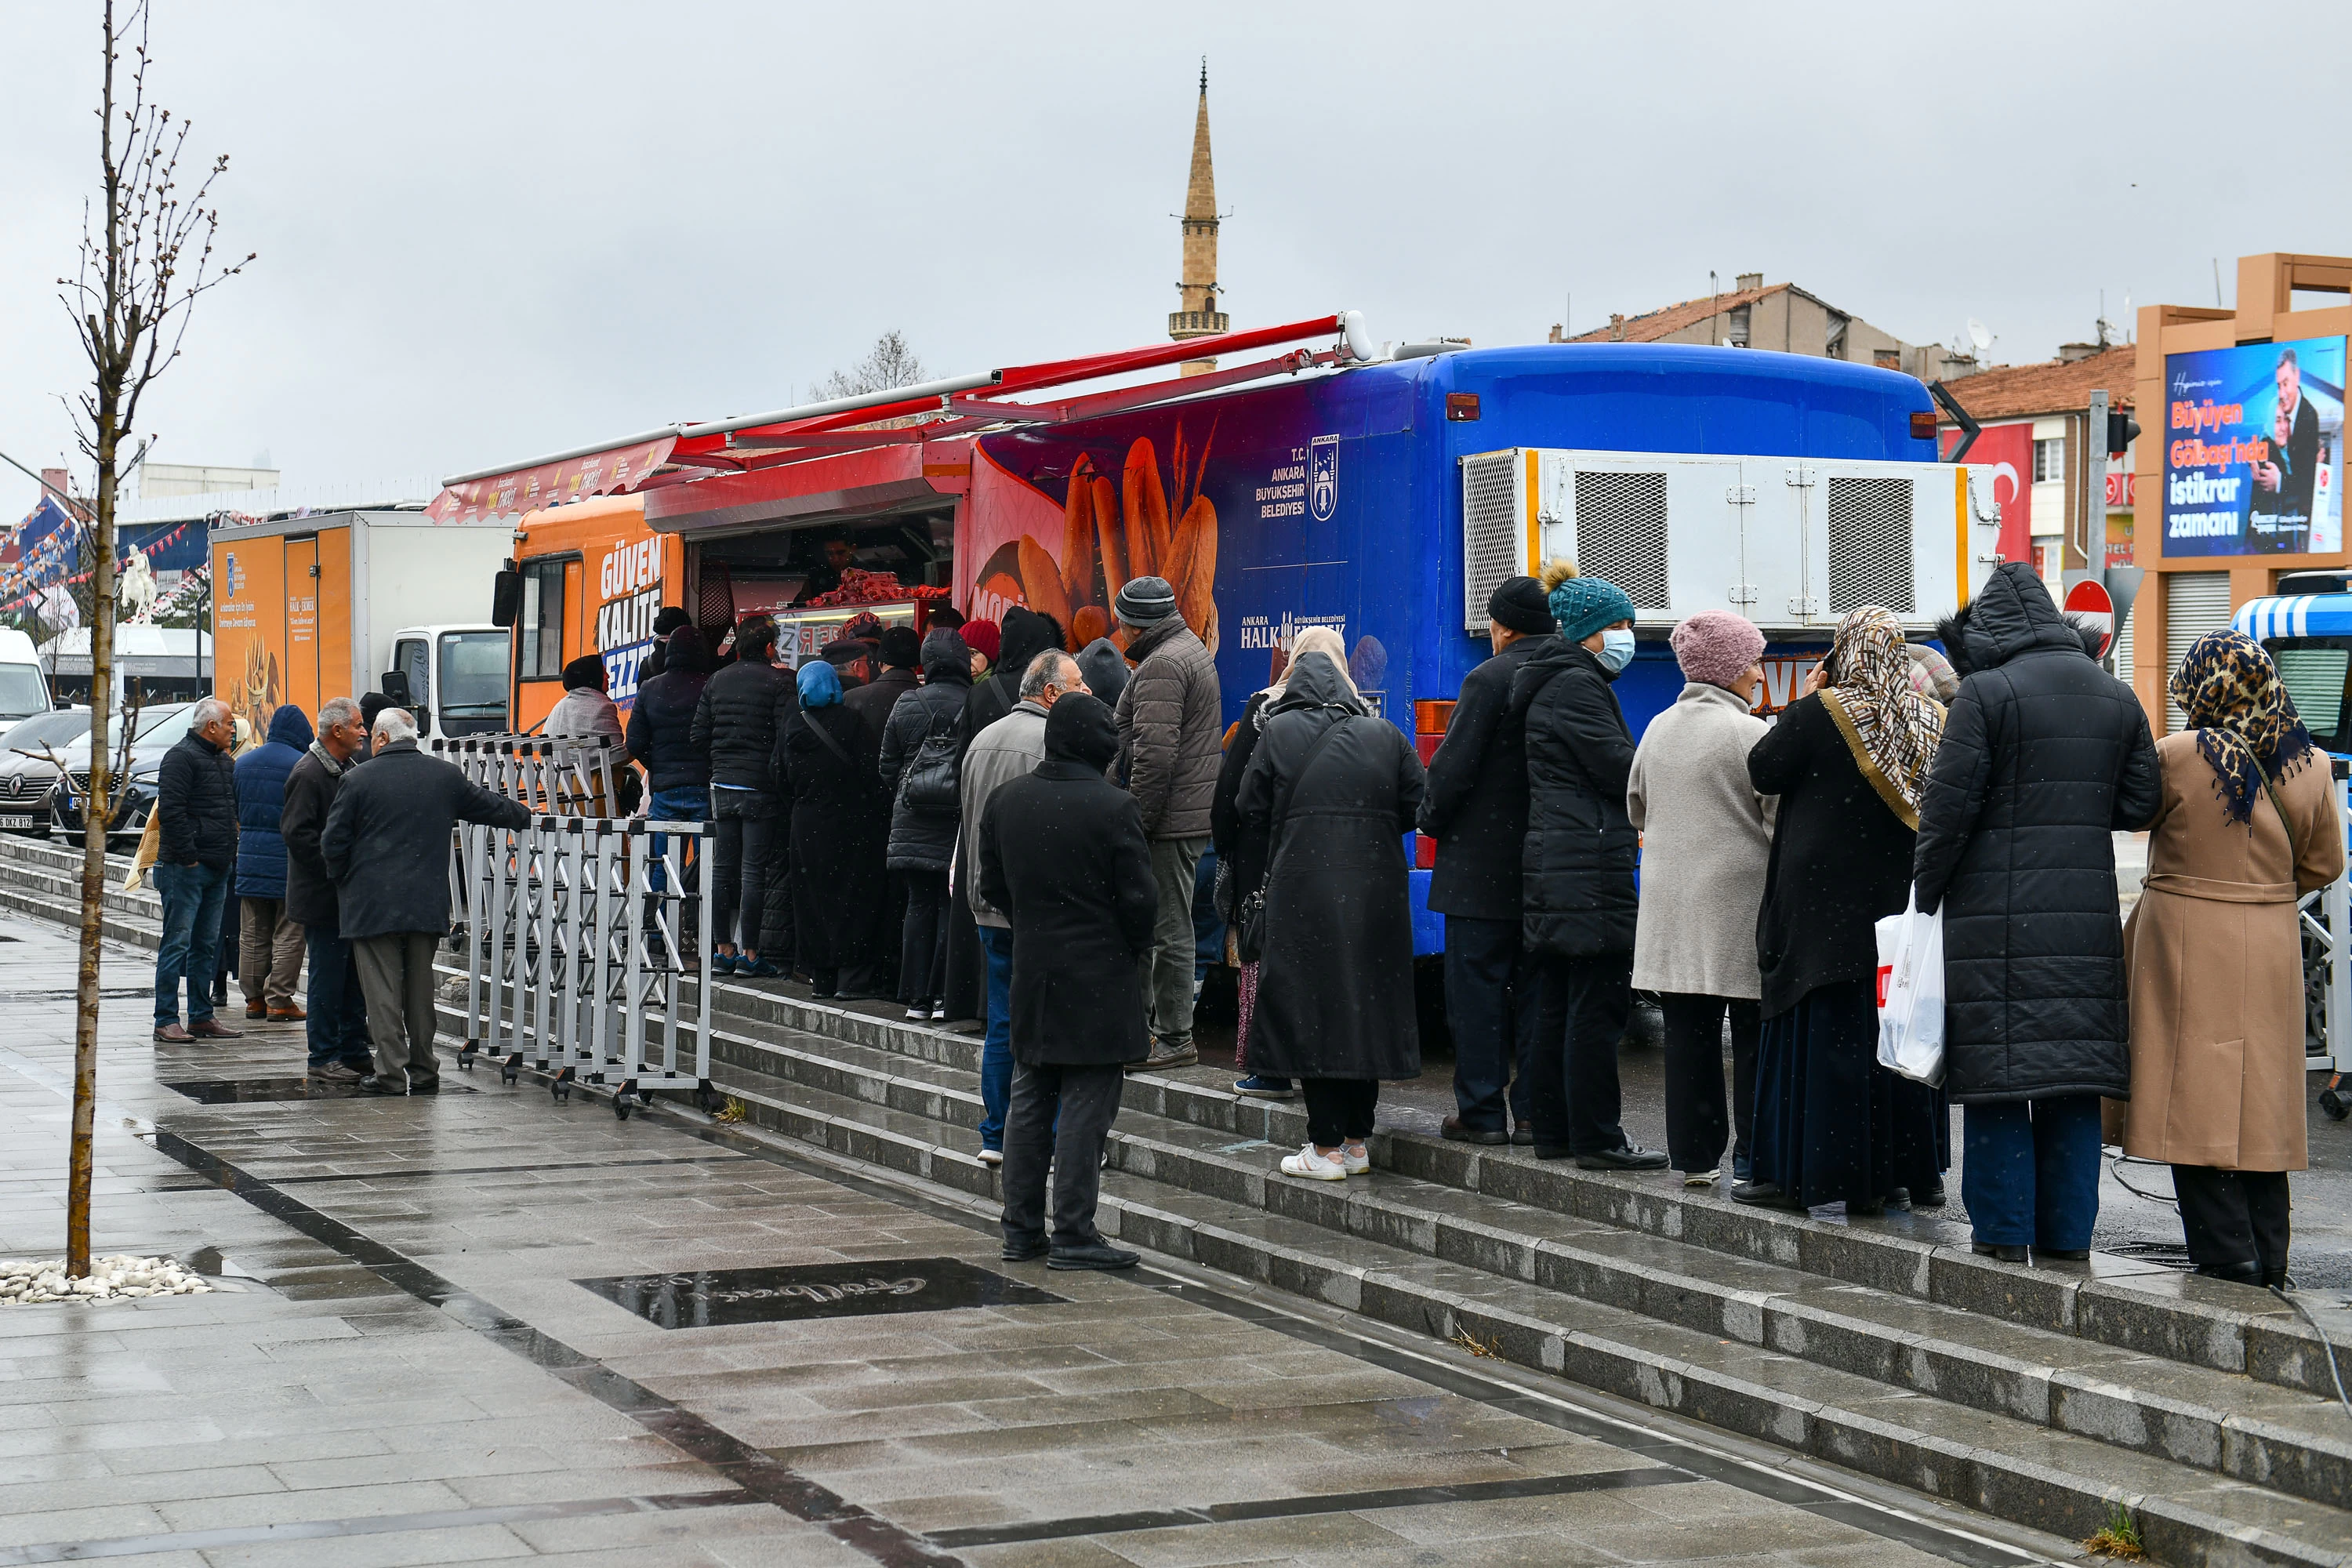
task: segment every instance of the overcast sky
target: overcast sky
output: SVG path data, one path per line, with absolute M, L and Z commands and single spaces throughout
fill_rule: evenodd
M 191 147 L 234 160 L 217 192 L 224 248 L 261 253 L 247 275 L 201 302 L 185 350 L 143 410 L 157 461 L 247 464 L 265 449 L 292 484 L 454 472 L 686 419 L 784 406 L 895 326 L 939 374 L 1157 342 L 1176 300 L 1178 237 L 1201 54 L 1208 55 L 1227 307 L 1240 327 L 1358 308 L 1378 339 L 1466 334 L 1483 344 L 1540 340 L 1570 306 L 1579 329 L 1708 291 L 1708 270 L 1793 281 L 1909 342 L 1950 341 L 1981 320 L 2002 363 L 2031 362 L 2090 333 L 2101 301 L 2214 303 L 2213 259 L 2233 298 L 2235 257 L 2271 248 L 2352 255 L 2352 180 L 2340 132 L 2352 5 L 2298 5 L 2288 26 L 2248 10 L 2188 5 L 1916 6 L 1269 5 L 1094 5 L 426 4 L 358 5 L 157 0 L 153 93 L 195 125 Z M 61 402 L 87 378 L 53 281 L 73 265 L 84 195 L 95 187 L 96 5 L 86 0 L 0 8 L 0 449 L 37 467 L 72 447 Z

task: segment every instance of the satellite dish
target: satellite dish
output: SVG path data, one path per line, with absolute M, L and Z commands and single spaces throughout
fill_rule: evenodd
M 1971 317 L 1967 323 L 1968 335 L 1978 354 L 1981 356 L 1989 351 L 1993 340 L 1984 324 Z

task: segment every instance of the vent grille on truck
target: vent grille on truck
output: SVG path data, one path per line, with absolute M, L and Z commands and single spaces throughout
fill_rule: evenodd
M 1579 574 L 1602 578 L 1624 590 L 1638 609 L 1667 610 L 1670 606 L 1667 526 L 1667 479 L 1664 472 L 1579 471 L 1575 475 L 1576 534 Z
M 1836 615 L 1866 605 L 1878 605 L 1902 616 L 1915 613 L 1912 524 L 1912 480 L 1899 477 L 1832 477 L 1828 480 L 1828 562 L 1829 609 Z
M 1483 634 L 1489 625 L 1487 604 L 1496 587 L 1519 571 L 1518 534 L 1520 523 L 1516 474 L 1520 454 L 1507 450 L 1462 458 L 1463 470 L 1465 630 Z

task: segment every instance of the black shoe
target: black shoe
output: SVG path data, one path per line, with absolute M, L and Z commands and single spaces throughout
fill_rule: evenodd
M 2090 1248 L 2048 1248 L 2036 1246 L 2030 1250 L 2036 1258 L 2066 1261 L 2087 1261 L 2090 1255 Z
M 413 1095 L 426 1095 L 436 1094 L 442 1086 L 438 1074 L 432 1077 L 421 1079 L 411 1077 L 407 1083 L 407 1091 Z
M 1580 1169 L 1591 1170 L 1643 1171 L 1665 1169 L 1670 1160 L 1665 1152 L 1650 1150 L 1629 1142 L 1620 1147 L 1575 1156 L 1575 1163 Z
M 1511 1135 L 1504 1130 L 1474 1128 L 1465 1125 L 1458 1116 L 1447 1116 L 1443 1120 L 1440 1130 L 1442 1137 L 1449 1141 L 1464 1142 L 1485 1145 L 1507 1145 Z
M 1565 1146 L 1555 1146 L 1538 1142 L 1533 1145 L 1536 1158 L 1540 1161 L 1555 1161 L 1573 1158 L 1573 1152 Z
M 2275 1268 L 2263 1268 L 2260 1281 L 2264 1289 L 2284 1290 L 2292 1288 L 2286 1268 L 2283 1266 Z
M 1941 1207 L 1945 1205 L 1948 1200 L 1944 1183 L 1940 1179 L 1920 1192 L 1913 1194 L 1911 1198 L 1911 1206 L 1915 1209 Z
M 1510 1141 L 1514 1146 L 1533 1146 L 1537 1142 L 1535 1133 L 1531 1125 L 1524 1123 L 1515 1125 Z
M 359 1079 L 356 1087 L 359 1093 L 371 1095 L 393 1095 L 403 1092 L 374 1073 L 370 1073 Z
M 1049 1246 L 1043 1237 L 1017 1243 L 1008 1238 L 1003 1242 L 1000 1253 L 1002 1260 L 1009 1262 L 1023 1262 L 1034 1260 L 1047 1254 Z
M 1136 1266 L 1139 1261 L 1139 1253 L 1114 1247 L 1099 1242 L 1090 1246 L 1068 1248 L 1054 1247 L 1048 1250 L 1047 1267 L 1055 1270 L 1116 1270 Z
M 2239 1283 L 2259 1289 L 2263 1283 L 2263 1271 L 2258 1261 L 2247 1261 L 2239 1264 L 2218 1266 L 2210 1265 L 2198 1267 L 2195 1271 L 2200 1276 Z
M 1778 1183 L 1750 1180 L 1733 1184 L 1729 1194 L 1735 1202 L 1749 1205 L 1790 1209 L 1801 1206 L 1792 1202 Z
M 1984 1243 L 1971 1241 L 1971 1253 L 2006 1262 L 2021 1263 L 2028 1261 L 2029 1248 L 2022 1245 Z

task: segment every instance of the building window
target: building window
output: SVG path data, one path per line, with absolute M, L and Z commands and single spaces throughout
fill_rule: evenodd
M 562 560 L 526 562 L 521 565 L 522 600 L 518 622 L 520 633 L 517 674 L 520 679 L 554 679 L 562 677 L 562 627 L 566 563 Z
M 1878 368 L 1900 371 L 1900 349 L 1882 348 L 1874 351 L 1874 365 Z
M 2065 448 L 2064 437 L 2037 438 L 2033 443 L 2033 479 L 2034 483 L 2061 482 L 2064 479 Z

